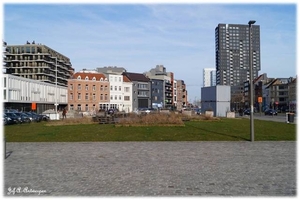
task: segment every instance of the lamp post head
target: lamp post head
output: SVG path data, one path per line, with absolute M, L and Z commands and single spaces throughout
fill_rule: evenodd
M 256 21 L 255 20 L 251 20 L 247 23 L 250 25 L 254 24 Z

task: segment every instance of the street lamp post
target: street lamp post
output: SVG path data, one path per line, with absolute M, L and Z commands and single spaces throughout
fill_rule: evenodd
M 250 89 L 250 134 L 251 142 L 255 141 L 254 140 L 254 123 L 253 114 L 254 110 L 253 105 L 253 62 L 252 44 L 252 25 L 257 21 L 251 20 L 248 22 L 249 28 L 249 65 L 250 79 L 249 83 Z
M 55 107 L 55 114 L 57 120 L 57 109 L 58 105 L 57 98 L 57 57 L 55 57 L 55 69 L 56 67 L 55 74 L 55 105 L 54 103 Z

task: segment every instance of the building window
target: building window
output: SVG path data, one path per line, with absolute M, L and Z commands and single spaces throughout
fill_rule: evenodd
M 86 111 L 90 110 L 88 108 L 88 104 L 86 104 L 85 108 L 85 112 Z
M 130 88 L 128 87 L 126 87 L 124 88 L 125 92 L 130 92 Z
M 124 96 L 124 101 L 130 101 L 130 96 Z
M 70 90 L 73 90 L 73 84 L 70 84 Z
M 112 91 L 113 90 L 113 86 L 111 86 L 110 90 Z
M 6 99 L 6 90 L 4 88 L 4 94 L 3 95 L 5 101 Z
M 81 76 L 78 76 L 77 79 L 80 80 L 81 80 Z
M 109 95 L 105 94 L 105 100 L 108 100 L 108 96 Z
M 88 88 L 88 84 L 86 84 L 85 89 L 88 90 L 89 86 Z
M 100 88 L 101 91 L 103 91 L 103 85 L 101 85 Z
M 100 100 L 103 100 L 103 94 L 100 95 Z
M 103 78 L 100 78 L 101 83 L 103 80 Z
M 89 80 L 88 75 L 87 77 L 86 75 L 85 80 Z
M 96 81 L 96 78 L 94 76 L 92 80 L 95 81 Z
M 121 91 L 121 88 L 123 87 L 119 86 L 119 91 Z
M 81 104 L 78 104 L 77 106 L 77 110 L 80 111 L 81 111 Z
M 93 100 L 96 100 L 96 95 L 97 94 L 93 93 Z
M 70 110 L 74 111 L 72 110 L 74 110 L 74 105 L 72 103 L 70 106 Z
M 96 90 L 96 86 L 94 84 L 92 88 L 93 90 L 94 92 Z M 103 88 L 102 87 L 102 89 L 103 89 Z
M 120 94 L 119 96 L 119 100 L 122 100 L 122 98 Z
M 121 77 L 119 77 L 119 82 L 123 82 L 121 80 Z
M 81 90 L 81 84 L 78 84 L 78 90 Z
M 117 100 L 117 95 L 115 95 L 115 100 Z
M 108 86 L 105 86 L 105 91 L 109 90 L 108 89 Z
M 73 100 L 73 93 L 70 93 L 70 100 Z
M 113 95 L 111 95 L 110 99 L 113 100 Z
M 81 100 L 81 93 L 78 93 L 78 100 Z
M 89 98 L 89 96 L 87 92 L 85 95 L 85 100 L 88 100 Z
M 117 86 L 115 86 L 115 91 L 117 91 Z

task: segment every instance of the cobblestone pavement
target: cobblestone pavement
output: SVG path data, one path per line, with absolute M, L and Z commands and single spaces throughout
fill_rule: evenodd
M 4 196 L 94 196 L 196 196 L 296 196 L 296 142 L 81 142 L 79 143 L 7 143 L 7 157 L 4 162 Z

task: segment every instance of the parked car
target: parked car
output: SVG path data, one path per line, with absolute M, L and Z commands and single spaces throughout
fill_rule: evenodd
M 244 111 L 244 115 L 250 115 L 250 109 L 245 109 Z
M 17 112 L 15 113 L 14 114 L 18 116 L 22 124 L 23 123 L 30 123 L 31 121 L 31 120 L 28 115 L 24 114 L 26 113 Z
M 15 124 L 14 120 L 9 117 L 4 113 L 3 116 L 3 121 L 4 125 L 8 125 Z
M 18 117 L 15 113 L 7 112 L 9 113 L 5 113 L 7 117 L 11 118 L 13 122 L 13 124 L 18 124 L 23 123 L 21 121 L 21 117 Z
M 37 114 L 33 112 L 26 112 L 25 114 L 29 116 L 30 117 L 32 122 L 38 122 L 42 121 L 42 117 Z
M 265 111 L 265 115 L 277 115 L 277 111 L 273 109 L 269 109 Z
M 50 119 L 50 117 L 46 115 L 42 114 L 40 114 L 40 115 L 42 119 L 42 121 L 49 121 Z

